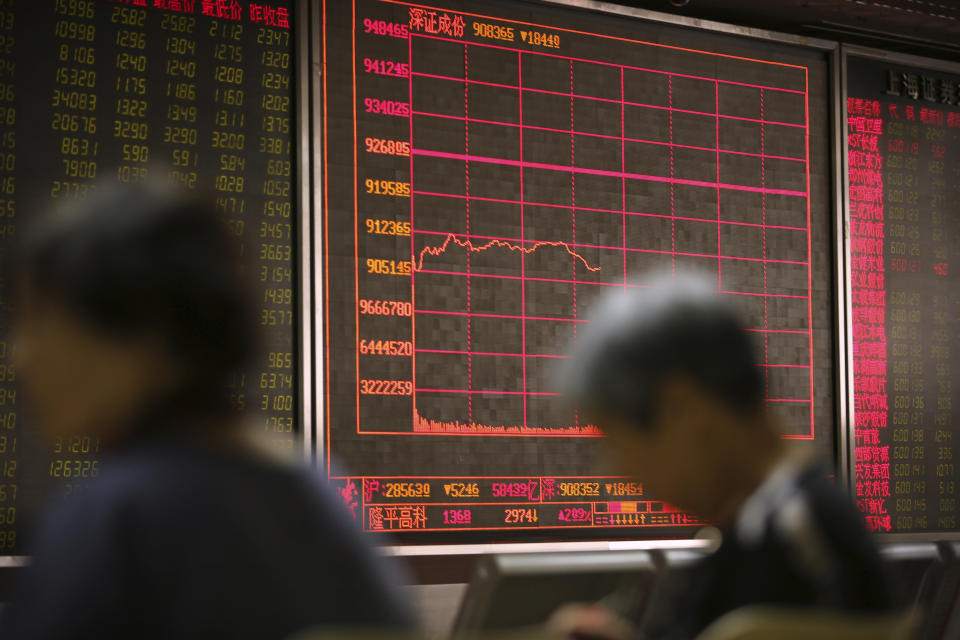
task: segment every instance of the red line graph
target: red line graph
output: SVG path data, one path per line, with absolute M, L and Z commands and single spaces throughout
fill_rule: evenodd
M 468 236 L 492 241 L 480 247 L 474 247 L 470 241 L 462 241 L 457 238 L 458 234 L 418 229 L 413 233 L 448 236 L 443 244 L 437 247 L 426 247 L 421 251 L 417 269 L 421 270 L 424 255 L 438 256 L 444 253 L 450 240 L 475 252 L 488 250 L 492 246 L 508 247 L 512 250 L 529 254 L 542 246 L 563 246 L 570 255 L 582 262 L 587 269 L 592 272 L 600 271 L 602 267 L 591 267 L 584 257 L 572 250 L 576 247 L 623 252 L 655 253 L 693 257 L 714 258 L 725 260 L 787 264 L 808 265 L 807 261 L 770 258 L 715 254 L 669 251 L 574 242 L 521 240 L 516 238 L 481 236 L 471 234 Z M 523 248 L 515 243 L 528 242 L 535 244 L 534 248 Z
M 470 239 L 462 240 L 452 233 L 448 233 L 443 243 L 435 246 L 425 246 L 420 252 L 415 269 L 422 272 L 425 255 L 440 256 L 447 251 L 451 243 L 464 248 L 471 252 L 483 252 L 495 248 L 503 248 L 525 254 L 530 254 L 544 247 L 561 247 L 576 260 L 582 263 L 589 272 L 596 272 L 601 270 L 601 266 L 593 266 L 581 255 L 573 250 L 568 243 L 560 241 L 537 241 L 527 248 L 506 239 L 494 238 L 479 246 L 474 245 Z
M 764 309 L 749 329 L 765 347 L 760 365 L 771 379 L 767 401 L 795 414 L 794 404 L 810 410 L 809 436 L 798 426 L 791 437 L 812 438 L 812 391 L 796 381 L 812 377 L 812 346 L 807 359 L 798 344 L 812 340 L 809 313 L 800 322 L 797 309 L 811 305 L 808 93 L 804 66 L 681 49 L 691 54 L 777 66 L 776 73 L 742 78 L 689 73 L 691 67 L 651 68 L 648 59 L 620 53 L 614 62 L 515 45 L 433 35 L 412 29 L 406 47 L 410 69 L 403 88 L 409 92 L 409 123 L 411 320 L 413 433 L 429 435 L 599 436 L 599 431 L 571 410 L 566 423 L 547 366 L 563 360 L 596 295 L 612 287 L 626 290 L 648 286 L 632 278 L 644 269 L 710 269 L 718 290 L 749 309 Z M 777 109 L 751 104 L 751 94 L 780 96 Z M 638 77 L 663 82 L 663 96 L 637 87 Z M 617 47 L 660 47 L 655 44 L 615 37 Z M 777 324 L 773 308 L 790 310 L 789 322 Z M 658 131 L 643 129 L 643 122 L 670 122 Z M 691 87 L 703 86 L 703 100 L 691 101 Z M 608 123 L 590 121 L 593 114 L 602 112 Z M 690 200 L 709 198 L 710 210 Z M 661 168 L 648 159 L 669 158 Z M 750 143 L 754 129 L 763 137 Z
M 619 100 L 588 95 L 577 89 L 572 58 L 558 57 L 568 62 L 568 84 L 565 91 L 524 86 L 524 57 L 550 54 L 516 52 L 517 82 L 489 82 L 466 76 L 466 67 L 472 47 L 508 50 L 493 44 L 464 43 L 464 76 L 455 77 L 411 65 L 411 84 L 422 78 L 463 84 L 465 95 L 469 86 L 505 89 L 516 95 L 516 113 L 502 112 L 499 117 L 477 116 L 466 102 L 462 113 L 413 106 L 411 120 L 426 123 L 432 118 L 462 123 L 466 133 L 463 152 L 436 147 L 426 139 L 411 139 L 411 160 L 416 170 L 418 158 L 462 163 L 471 179 L 470 167 L 488 165 L 519 170 L 519 198 L 495 197 L 470 188 L 464 193 L 413 188 L 411 199 L 415 208 L 420 196 L 460 199 L 469 210 L 470 201 L 518 205 L 521 216 L 518 238 L 468 229 L 466 233 L 441 228 L 415 228 L 410 232 L 416 247 L 412 269 L 422 277 L 449 276 L 465 278 L 467 301 L 477 298 L 470 291 L 486 282 L 520 282 L 519 317 L 521 342 L 519 350 L 479 347 L 475 328 L 467 345 L 414 345 L 422 360 L 429 357 L 466 358 L 475 382 L 479 356 L 505 361 L 520 360 L 520 388 L 499 384 L 491 388 L 416 385 L 415 431 L 420 433 L 529 434 L 552 431 L 578 435 L 584 433 L 575 414 L 564 429 L 540 427 L 527 399 L 555 397 L 555 392 L 530 389 L 530 367 L 535 361 L 562 358 L 562 353 L 528 353 L 529 321 L 578 325 L 577 288 L 595 286 L 631 287 L 628 255 L 669 256 L 673 265 L 682 258 L 709 258 L 716 262 L 718 289 L 725 294 L 763 300 L 809 300 L 809 288 L 803 295 L 777 291 L 767 286 L 766 265 L 794 266 L 809 270 L 809 261 L 766 252 L 766 231 L 791 225 L 768 225 L 767 219 L 739 223 L 723 219 L 722 192 L 752 193 L 761 196 L 807 199 L 808 191 L 771 185 L 762 174 L 758 183 L 737 184 L 721 174 L 721 157 L 759 158 L 761 171 L 767 159 L 766 149 L 721 149 L 721 123 L 730 121 L 807 130 L 805 123 L 770 121 L 761 110 L 757 117 L 721 113 L 719 81 L 712 79 L 710 110 L 683 108 L 674 103 L 674 78 L 692 77 L 682 74 L 666 74 L 670 89 L 670 103 L 658 105 L 627 99 L 623 64 L 618 72 Z M 669 141 L 654 141 L 670 152 L 670 172 L 665 176 L 632 170 L 625 151 L 628 141 L 645 140 L 627 132 L 625 107 L 667 112 L 671 124 Z M 620 136 L 576 130 L 575 99 L 620 105 Z M 525 93 L 569 97 L 569 130 L 529 122 L 524 113 Z M 537 283 L 571 287 L 571 318 L 546 318 L 529 312 L 528 290 Z M 524 130 L 568 134 L 570 163 L 563 165 L 558 147 L 556 163 L 525 158 Z M 521 397 L 522 406 L 517 425 L 483 425 L 474 420 L 476 406 L 473 397 Z M 514 131 L 519 139 L 519 151 L 509 155 L 471 152 L 470 123 Z M 526 213 L 534 206 L 570 211 L 568 239 L 530 238 Z M 538 202 L 527 193 L 532 175 L 526 169 L 569 175 L 570 203 Z M 628 222 L 638 218 L 669 219 L 672 240 L 667 250 L 628 242 Z M 576 198 L 576 176 L 618 179 L 621 210 L 593 205 L 588 197 Z M 619 142 L 620 165 L 616 170 L 577 163 L 578 137 Z M 627 183 L 666 184 L 670 191 L 670 211 L 648 213 L 631 210 Z M 546 247 L 562 248 L 584 274 L 532 273 L 525 258 Z M 618 217 L 619 238 L 605 243 L 578 233 L 576 211 L 607 213 Z M 757 228 L 765 244 L 759 255 L 724 255 L 720 252 L 722 229 Z M 674 135 L 674 114 L 709 115 L 711 147 L 687 144 Z M 678 188 L 710 188 L 716 192 L 715 218 L 703 219 L 687 214 L 678 201 Z M 468 397 L 470 419 L 436 419 L 424 416 L 421 407 L 426 397 Z M 733 290 L 737 278 L 720 279 L 722 262 L 763 265 L 763 290 Z M 716 155 L 712 179 L 697 179 L 684 176 L 674 149 L 705 151 Z M 520 253 L 519 273 L 492 272 L 469 262 L 469 255 L 498 249 Z M 716 226 L 714 246 L 710 251 L 691 251 L 682 247 L 683 223 L 703 220 Z M 506 322 L 515 314 L 480 314 L 475 310 L 414 309 L 414 315 L 464 317 L 469 331 L 475 318 L 502 318 Z M 621 275 L 599 279 L 583 277 L 604 270 L 598 252 L 618 252 Z M 430 262 L 458 246 L 468 258 L 464 271 Z M 805 150 L 791 148 L 771 159 L 805 164 Z M 763 370 L 808 370 L 811 364 L 786 362 Z M 769 397 L 771 403 L 790 404 L 811 402 L 811 398 Z M 766 343 L 776 330 L 763 321 L 760 333 Z M 784 231 L 808 232 L 809 227 L 794 226 Z M 443 236 L 440 243 L 430 239 Z

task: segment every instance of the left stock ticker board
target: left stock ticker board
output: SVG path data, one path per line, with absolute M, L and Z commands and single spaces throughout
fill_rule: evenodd
M 26 1 L 0 0 L 0 252 L 8 253 L 29 218 L 91 192 L 100 179 L 130 182 L 151 178 L 192 189 L 213 190 L 219 207 L 242 246 L 243 265 L 255 281 L 263 348 L 250 371 L 235 374 L 233 397 L 265 430 L 292 447 L 295 441 L 293 369 L 292 238 L 295 234 L 292 201 L 293 10 L 291 1 L 239 2 L 196 0 L 62 0 Z M 94 438 L 78 437 L 47 443 L 35 432 L 25 398 L 18 394 L 9 339 L 10 310 L 0 305 L 0 554 L 23 554 L 31 516 L 46 495 L 68 495 L 90 482 L 99 472 L 100 445 Z
M 746 315 L 764 374 L 768 410 L 780 417 L 784 435 L 830 459 L 834 441 L 826 62 L 819 52 L 578 10 L 517 2 L 450 2 L 437 7 L 387 0 L 326 3 L 323 22 L 325 298 L 325 447 L 330 479 L 365 530 L 387 530 L 407 541 L 691 535 L 702 522 L 645 493 L 641 484 L 612 474 L 603 457 L 603 435 L 558 397 L 554 373 L 600 295 L 643 285 L 653 269 L 705 273 Z

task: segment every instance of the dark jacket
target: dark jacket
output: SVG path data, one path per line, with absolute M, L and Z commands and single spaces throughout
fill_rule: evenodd
M 851 502 L 818 468 L 797 468 L 785 465 L 777 469 L 743 505 L 733 526 L 723 532 L 723 542 L 717 551 L 695 566 L 678 572 L 670 580 L 666 591 L 654 603 L 646 633 L 651 638 L 692 638 L 712 622 L 730 611 L 749 605 L 763 604 L 793 607 L 825 608 L 850 612 L 876 612 L 890 610 L 892 604 L 878 553 Z
M 53 506 L 36 539 L 34 561 L 0 624 L 0 636 L 6 640 L 29 639 L 130 638 L 279 639 L 310 625 L 402 627 L 408 623 L 392 581 L 384 573 L 344 510 L 310 472 L 224 452 L 170 442 L 145 445 L 104 461 L 100 476 L 87 490 Z

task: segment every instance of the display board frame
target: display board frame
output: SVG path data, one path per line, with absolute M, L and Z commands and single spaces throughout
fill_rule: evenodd
M 848 60 L 852 57 L 892 63 L 940 72 L 960 75 L 960 64 L 938 59 L 855 45 L 841 44 L 839 52 L 839 90 L 837 104 L 840 125 L 836 146 L 842 163 L 839 187 L 842 204 L 838 237 L 838 271 L 839 275 L 837 297 L 838 301 L 842 300 L 841 314 L 838 320 L 838 335 L 843 338 L 838 344 L 840 355 L 838 359 L 838 379 L 842 378 L 845 391 L 841 418 L 844 429 L 840 431 L 842 440 L 841 456 L 837 463 L 842 466 L 846 489 L 852 498 L 856 498 L 855 468 L 856 454 L 856 441 L 853 397 L 854 391 L 853 352 L 852 346 L 853 324 L 851 265 L 850 202 L 849 193 L 849 151 L 846 139 L 846 121 L 848 90 Z M 884 543 L 960 541 L 960 531 L 952 532 L 884 533 L 876 534 Z
M 835 460 L 839 481 L 846 482 L 848 395 L 845 370 L 846 362 L 840 351 L 845 342 L 844 311 L 846 304 L 842 288 L 836 286 L 843 274 L 842 213 L 843 209 L 841 145 L 844 139 L 840 96 L 839 43 L 735 25 L 702 20 L 590 0 L 532 0 L 531 5 L 596 13 L 713 34 L 731 36 L 740 39 L 793 46 L 822 54 L 826 66 L 827 80 L 827 131 L 825 137 L 830 165 L 828 169 L 830 220 L 828 232 L 831 244 L 829 249 L 831 284 L 834 288 L 831 335 L 834 346 L 832 361 L 838 372 L 834 377 L 834 405 L 832 409 L 836 427 L 834 441 Z M 316 228 L 314 232 L 315 251 L 313 268 L 314 282 L 313 326 L 317 351 L 313 393 L 316 422 L 313 436 L 315 463 L 321 467 L 326 461 L 326 431 L 329 407 L 325 406 L 330 363 L 324 357 L 327 342 L 323 317 L 327 297 L 323 253 L 327 239 L 324 234 L 326 187 L 323 168 L 327 150 L 324 146 L 324 118 L 322 108 L 313 111 L 314 173 L 316 183 L 325 187 L 314 191 Z M 320 40 L 319 73 L 313 76 L 318 86 L 312 87 L 313 95 L 327 96 L 324 53 L 327 1 L 320 7 Z M 530 551 L 563 543 L 564 548 L 593 548 L 597 541 L 578 542 L 513 543 L 508 546 Z M 490 544 L 451 544 L 442 544 L 447 553 L 472 554 L 489 552 Z M 404 555 L 433 555 L 437 544 L 420 545 L 412 542 L 395 548 L 405 548 Z

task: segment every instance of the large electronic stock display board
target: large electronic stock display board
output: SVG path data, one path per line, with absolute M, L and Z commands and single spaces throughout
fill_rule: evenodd
M 294 14 L 290 0 L 243 1 L 223 0 L 0 0 L 0 251 L 8 251 L 28 218 L 64 200 L 83 197 L 100 180 L 138 181 L 149 177 L 189 188 L 215 190 L 218 206 L 243 245 L 244 266 L 256 282 L 264 350 L 251 372 L 236 374 L 235 398 L 269 432 L 293 447 L 295 414 L 292 243 L 296 215 L 292 212 L 293 54 Z M 9 311 L 0 304 L 0 554 L 23 553 L 29 514 L 45 493 L 71 493 L 97 475 L 99 446 L 88 437 L 44 444 L 33 431 L 17 390 L 8 339 Z
M 785 436 L 830 457 L 834 448 L 826 60 L 820 52 L 561 7 L 515 2 L 446 2 L 433 6 L 390 0 L 326 2 L 323 19 L 324 171 L 325 454 L 331 480 L 364 529 L 398 533 L 407 541 L 517 538 L 534 531 L 553 538 L 577 535 L 686 536 L 702 523 L 647 494 L 639 484 L 612 476 L 602 457 L 603 435 L 559 399 L 552 372 L 577 336 L 597 297 L 611 290 L 642 286 L 651 270 L 693 270 L 705 274 L 747 314 L 764 373 L 768 409 L 780 416 Z
M 846 56 L 850 281 L 853 340 L 854 416 L 854 487 L 857 501 L 873 531 L 903 534 L 960 533 L 958 490 L 960 460 L 953 457 L 960 438 L 952 409 L 960 400 L 960 387 L 952 382 L 960 366 L 957 338 L 960 333 L 960 216 L 960 68 L 901 58 L 875 53 Z

